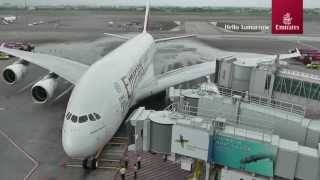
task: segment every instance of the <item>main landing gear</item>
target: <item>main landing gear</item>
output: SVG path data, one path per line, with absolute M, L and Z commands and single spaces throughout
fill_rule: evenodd
M 94 157 L 92 158 L 85 158 L 82 162 L 82 167 L 85 169 L 96 169 L 98 166 L 98 162 L 96 158 Z

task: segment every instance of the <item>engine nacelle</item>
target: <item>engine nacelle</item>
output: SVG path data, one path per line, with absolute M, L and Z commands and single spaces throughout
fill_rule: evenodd
M 33 101 L 36 103 L 45 103 L 49 101 L 52 97 L 57 86 L 57 80 L 58 76 L 54 74 L 50 74 L 46 76 L 41 80 L 34 85 L 31 90 L 32 96 Z
M 5 82 L 9 84 L 14 84 L 21 79 L 26 72 L 27 68 L 27 64 L 22 62 L 18 62 L 16 63 L 15 63 L 6 67 L 2 72 L 2 77 Z

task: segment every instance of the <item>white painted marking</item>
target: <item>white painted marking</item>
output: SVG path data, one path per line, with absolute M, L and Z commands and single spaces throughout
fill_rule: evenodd
M 15 143 L 15 141 L 4 132 L 0 129 L 0 132 L 2 135 L 4 137 L 13 145 L 21 152 L 30 160 L 33 162 L 34 166 L 28 173 L 24 178 L 24 180 L 26 180 L 30 178 L 30 177 L 35 171 L 39 166 L 39 162 L 38 162 L 30 155 L 25 151 L 20 146 Z

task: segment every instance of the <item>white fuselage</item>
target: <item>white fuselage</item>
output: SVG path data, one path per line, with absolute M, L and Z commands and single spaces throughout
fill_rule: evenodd
M 130 107 L 134 104 L 135 98 L 135 89 L 151 62 L 155 50 L 154 45 L 154 39 L 150 34 L 143 32 L 120 46 L 104 57 L 92 65 L 82 77 L 76 85 L 69 100 L 63 125 L 62 136 L 63 147 L 68 156 L 73 157 L 81 158 L 90 156 L 97 152 L 98 149 L 103 147 L 112 137 L 118 129 Z M 74 118 L 68 117 L 68 113 L 74 115 Z M 88 118 L 91 113 L 91 120 Z M 98 113 L 98 117 L 94 116 Z

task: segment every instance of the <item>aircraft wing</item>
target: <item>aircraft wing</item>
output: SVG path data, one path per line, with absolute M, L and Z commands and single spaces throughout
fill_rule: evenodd
M 4 52 L 5 53 L 22 59 L 29 62 L 37 65 L 50 71 L 55 73 L 61 77 L 74 84 L 79 80 L 81 76 L 85 73 L 89 66 L 67 59 L 50 55 L 43 54 L 39 53 L 28 52 L 19 50 L 6 48 L 2 46 L 1 48 L 0 46 L 0 52 Z
M 138 100 L 142 99 L 151 95 L 162 91 L 169 87 L 188 81 L 196 79 L 200 77 L 202 77 L 215 73 L 215 67 L 216 63 L 217 62 L 213 61 L 211 62 L 207 62 L 195 65 L 185 67 L 176 69 L 152 78 L 146 80 L 142 80 L 142 81 L 141 85 L 137 88 L 136 95 L 135 99 Z
M 300 57 L 301 55 L 298 49 L 296 49 L 296 52 L 287 54 L 279 54 L 279 60 L 289 59 L 291 58 Z M 259 58 L 260 59 L 262 60 L 260 61 L 268 61 L 275 60 L 277 57 L 277 55 L 271 55 L 267 56 Z

